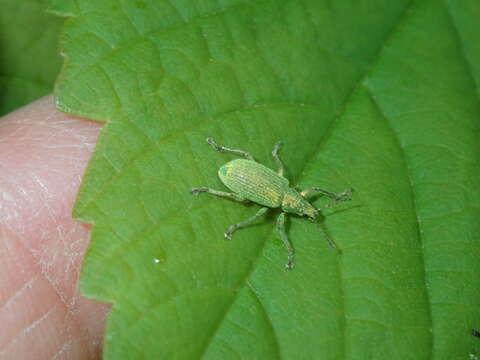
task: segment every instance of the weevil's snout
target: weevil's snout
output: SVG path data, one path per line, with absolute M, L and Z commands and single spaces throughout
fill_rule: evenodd
M 312 209 L 308 209 L 308 211 L 306 211 L 304 216 L 309 219 L 309 220 L 313 222 L 317 219 L 318 215 L 318 210 L 314 208 L 310 208 Z
M 295 214 L 309 219 L 313 221 L 317 218 L 318 212 L 316 208 L 312 206 L 309 202 L 297 193 L 294 189 L 290 189 L 290 192 L 285 194 L 281 205 L 284 212 Z

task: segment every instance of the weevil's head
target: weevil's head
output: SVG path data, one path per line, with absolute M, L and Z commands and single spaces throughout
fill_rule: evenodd
M 282 210 L 288 213 L 290 213 L 305 217 L 312 221 L 315 221 L 318 215 L 318 210 L 314 207 L 294 189 L 290 189 L 290 191 L 285 194 L 282 203 Z

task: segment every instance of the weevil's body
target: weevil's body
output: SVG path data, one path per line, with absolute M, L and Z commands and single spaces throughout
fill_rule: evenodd
M 289 186 L 289 181 L 283 176 L 284 170 L 283 165 L 278 155 L 281 144 L 277 142 L 272 154 L 280 169 L 276 172 L 256 162 L 248 152 L 232 149 L 217 145 L 211 137 L 206 141 L 217 151 L 232 153 L 247 158 L 233 160 L 225 164 L 219 169 L 218 174 L 221 180 L 233 193 L 214 190 L 206 187 L 192 189 L 191 191 L 194 195 L 204 192 L 240 201 L 251 201 L 263 206 L 256 215 L 239 223 L 230 226 L 229 230 L 224 234 L 226 238 L 231 238 L 234 231 L 245 226 L 260 216 L 264 214 L 271 208 L 277 208 L 281 207 L 282 211 L 277 220 L 277 230 L 288 252 L 288 262 L 286 266 L 289 269 L 293 268 L 293 249 L 289 242 L 285 229 L 285 214 L 290 213 L 307 217 L 313 221 L 318 217 L 318 210 L 308 202 L 307 197 L 312 193 L 317 192 L 332 198 L 334 204 L 340 201 L 349 200 L 350 189 L 338 195 L 315 187 L 299 192 Z M 332 241 L 327 237 L 329 244 L 335 247 Z
M 307 201 L 294 189 L 289 187 L 289 180 L 263 165 L 251 160 L 241 159 L 235 159 L 222 166 L 219 170 L 218 174 L 222 182 L 230 189 L 234 192 L 253 202 L 271 208 L 276 208 L 281 207 L 285 212 L 308 216 L 310 218 L 314 218 L 318 215 L 316 209 Z

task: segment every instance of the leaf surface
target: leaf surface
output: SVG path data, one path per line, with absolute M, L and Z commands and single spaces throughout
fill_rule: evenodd
M 172 358 L 177 359 L 465 359 L 479 354 L 480 344 L 468 331 L 480 325 L 480 261 L 479 188 L 480 51 L 475 42 L 480 26 L 474 15 L 480 12 L 479 2 L 430 1 L 247 1 L 243 0 L 201 1 L 65 1 L 53 0 L 54 10 L 71 16 L 64 33 L 65 68 L 57 88 L 57 107 L 73 114 L 107 122 L 86 175 L 75 208 L 75 216 L 94 225 L 92 240 L 83 268 L 80 288 L 87 297 L 114 302 L 105 340 L 106 359 Z M 253 215 L 257 208 L 207 196 L 191 197 L 188 189 L 202 185 L 225 191 L 215 171 L 233 157 L 212 151 L 204 139 L 213 135 L 219 143 L 249 151 L 264 164 L 274 167 L 270 152 L 277 139 L 285 143 L 281 154 L 293 185 L 318 186 L 337 192 L 353 186 L 356 201 L 324 211 L 323 227 L 335 240 L 342 253 L 331 250 L 317 227 L 301 218 L 291 218 L 288 232 L 296 251 L 296 269 L 285 271 L 286 253 L 275 235 L 273 215 L 237 233 L 230 242 L 221 237 L 229 225 Z
M 2 0 L 0 14 L 0 116 L 28 103 L 40 97 L 52 92 L 55 79 L 60 69 L 61 58 L 58 54 L 58 37 L 62 26 L 63 20 L 45 12 L 47 0 L 30 0 L 26 1 L 10 0 Z

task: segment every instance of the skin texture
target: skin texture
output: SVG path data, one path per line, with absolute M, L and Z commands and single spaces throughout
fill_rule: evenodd
M 109 306 L 80 297 L 76 286 L 81 262 L 89 239 L 90 228 L 72 219 L 71 212 L 81 178 L 97 139 L 101 124 L 69 116 L 55 110 L 52 97 L 46 97 L 0 119 L 0 325 L 0 359 L 100 359 L 104 322 Z

